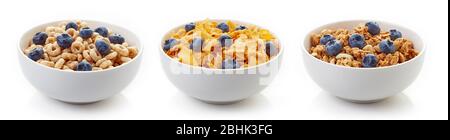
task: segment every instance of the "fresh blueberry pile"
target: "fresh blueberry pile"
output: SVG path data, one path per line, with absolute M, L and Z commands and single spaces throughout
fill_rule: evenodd
M 363 67 L 368 68 L 376 67 L 378 63 L 377 57 L 373 54 L 368 54 L 363 58 L 362 63 Z
M 354 48 L 355 47 L 362 49 L 362 48 L 366 46 L 366 41 L 364 36 L 359 34 L 354 34 L 352 35 L 351 35 L 349 39 L 349 43 L 350 47 Z
M 37 33 L 36 33 L 32 40 L 34 44 L 39 45 L 44 45 L 48 37 L 48 35 L 44 32 L 39 32 Z
M 41 48 L 36 48 L 32 50 L 28 55 L 28 57 L 34 61 L 36 61 L 43 58 L 44 56 L 44 50 Z
M 169 39 L 165 41 L 163 48 L 164 51 L 166 52 L 170 50 L 172 48 L 177 44 L 177 40 L 172 38 L 173 39 Z
M 62 34 L 58 36 L 57 36 L 56 40 L 57 38 L 57 42 L 60 47 L 64 49 L 71 47 L 72 43 L 73 43 L 73 39 L 69 34 L 65 33 L 63 34 Z
M 368 22 L 367 24 L 366 22 L 367 29 L 368 27 L 368 32 L 372 35 L 376 35 L 380 34 L 381 30 L 379 25 L 377 24 L 379 23 L 373 22 Z
M 311 54 L 318 58 L 328 62 L 346 66 L 370 68 L 376 67 L 396 64 L 400 59 L 405 60 L 407 55 L 409 59 L 414 56 L 408 56 L 409 55 L 418 55 L 413 52 L 401 52 L 397 49 L 402 45 L 396 47 L 396 40 L 398 45 L 404 41 L 402 33 L 396 29 L 392 29 L 384 33 L 377 22 L 370 21 L 356 28 L 354 33 L 345 32 L 345 34 L 338 32 L 333 32 L 329 33 L 330 30 L 324 30 L 321 35 L 312 37 L 315 41 L 311 49 Z M 409 48 L 413 47 L 411 42 L 409 42 Z M 391 64 L 392 61 L 386 60 L 388 59 L 397 61 Z M 328 55 L 325 57 L 320 55 L 322 54 Z M 337 59 L 348 59 L 346 60 L 335 60 Z M 339 56 L 347 56 L 345 57 L 337 57 Z M 379 59 L 380 55 L 383 59 Z M 322 49 L 315 49 L 317 48 L 324 48 Z M 319 52 L 323 50 L 323 53 Z
M 186 32 L 189 32 L 195 29 L 196 27 L 195 23 L 188 23 L 190 24 L 186 24 L 185 27 Z
M 54 31 L 40 32 L 36 33 L 32 38 L 30 46 L 24 50 L 24 52 L 28 58 L 41 64 L 51 67 L 64 70 L 83 71 L 89 71 L 107 69 L 123 64 L 129 61 L 137 55 L 137 48 L 129 46 L 124 37 L 118 34 L 111 34 L 109 30 L 105 27 L 99 27 L 94 30 L 86 26 L 87 24 L 80 21 L 78 22 L 68 22 L 62 27 L 56 26 L 51 28 L 62 28 L 63 33 Z M 175 43 L 169 42 L 171 44 L 168 48 L 172 47 Z M 89 46 L 94 46 L 93 48 Z
M 82 62 L 78 64 L 76 70 L 79 71 L 92 71 L 92 65 L 86 61 L 82 61 Z
M 95 32 L 104 37 L 108 37 L 109 33 L 108 29 L 105 27 L 99 27 L 95 29 Z
M 394 53 L 396 50 L 394 44 L 391 40 L 386 39 L 386 40 L 381 41 L 379 45 L 379 46 L 381 50 L 381 52 L 388 54 L 390 53 Z
M 79 34 L 81 38 L 82 37 L 84 39 L 86 39 L 91 38 L 94 32 L 94 31 L 89 28 L 90 27 L 86 27 L 82 29 Z
M 111 49 L 110 47 L 105 41 L 101 40 L 97 40 L 95 43 L 95 46 L 97 50 L 101 55 L 105 56 L 109 54 Z
M 217 25 L 217 29 L 218 28 L 222 30 L 222 32 L 226 33 L 229 32 L 229 26 L 225 23 L 219 23 L 221 24 Z
M 332 35 L 328 34 L 324 35 L 320 40 L 320 44 L 322 45 L 325 45 L 329 42 L 335 40 L 335 39 Z

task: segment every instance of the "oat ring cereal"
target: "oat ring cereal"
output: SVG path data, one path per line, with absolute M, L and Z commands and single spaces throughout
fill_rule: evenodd
M 61 48 L 56 44 L 52 43 L 48 43 L 50 44 L 45 45 L 44 51 L 45 50 L 49 56 L 54 57 L 60 55 L 62 52 Z
M 167 55 L 173 59 L 182 63 L 194 66 L 215 69 L 237 69 L 250 67 L 265 63 L 278 55 L 281 48 L 278 39 L 271 33 L 267 30 L 253 25 L 241 25 L 232 21 L 218 22 L 206 19 L 202 21 L 187 24 L 182 28 L 178 29 L 169 35 L 171 36 L 163 43 L 162 48 Z
M 119 66 L 128 62 L 136 57 L 138 53 L 138 48 L 129 45 L 125 38 L 120 35 L 115 33 L 106 27 L 98 27 L 92 28 L 88 26 L 88 23 L 81 21 L 69 22 L 65 22 L 55 25 L 47 27 L 42 31 L 35 34 L 27 47 L 23 51 L 24 54 L 28 56 L 28 58 L 38 63 L 52 68 L 70 71 L 97 71 L 110 69 Z
M 311 36 L 311 46 L 309 50 L 310 54 L 316 58 L 329 63 L 347 67 L 366 68 L 370 68 L 392 66 L 406 62 L 414 58 L 419 55 L 419 51 L 414 48 L 413 42 L 403 37 L 402 32 L 396 29 L 391 29 L 388 31 L 383 31 L 377 22 L 368 22 L 359 25 L 352 30 L 342 29 L 326 29 Z

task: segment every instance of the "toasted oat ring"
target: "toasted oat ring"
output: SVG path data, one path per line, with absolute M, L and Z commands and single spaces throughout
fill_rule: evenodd
M 77 37 L 74 42 L 83 42 L 83 38 L 79 37 Z
M 109 59 L 103 58 L 101 59 L 97 61 L 96 60 L 95 66 L 99 66 L 104 62 L 108 60 Z
M 95 49 L 91 49 L 89 52 L 89 54 L 93 61 L 94 60 L 96 62 L 101 59 L 102 59 L 101 55 L 98 53 L 97 52 Z
M 84 45 L 87 47 L 86 50 L 93 49 L 95 49 L 95 45 L 93 44 Z
M 108 60 L 107 60 L 103 62 L 99 65 L 100 68 L 105 69 L 106 69 L 113 65 L 112 61 Z
M 118 55 L 118 53 L 117 52 L 113 52 L 104 57 L 108 60 L 111 60 L 116 58 Z
M 61 54 L 61 49 L 58 45 L 54 44 L 48 44 L 46 45 L 45 45 L 44 49 L 48 54 L 48 55 L 53 57 L 57 56 Z
M 79 33 L 77 32 L 79 31 L 74 30 L 76 29 L 71 28 L 66 31 L 68 35 L 69 34 L 72 38 L 77 38 Z
M 68 71 L 72 69 L 71 68 L 67 66 L 62 66 L 64 67 L 61 69 L 66 70 Z
M 55 63 L 50 61 L 43 60 L 39 60 L 38 63 L 39 63 L 46 66 L 50 67 L 54 67 Z
M 92 62 L 93 60 L 91 57 L 89 53 L 91 51 L 87 50 L 84 50 L 82 54 L 82 58 L 83 56 L 85 60 L 86 58 L 87 61 Z
M 136 57 L 138 55 L 138 51 L 136 47 L 127 47 L 127 48 L 129 51 L 129 57 L 132 58 Z
M 60 55 L 57 56 L 53 57 L 49 57 L 50 61 L 54 62 L 55 64 L 56 62 L 57 61 L 61 58 L 63 57 Z
M 72 54 L 73 53 L 78 54 L 83 52 L 85 49 L 85 47 L 83 43 L 81 42 L 77 42 L 79 41 L 75 42 L 74 42 L 71 47 Z
M 64 64 L 66 61 L 65 60 L 61 58 L 61 59 L 58 60 L 55 64 L 55 68 L 60 69 L 62 69 L 64 65 Z
M 51 44 L 56 42 L 56 37 L 48 37 L 46 40 L 46 44 Z
M 67 49 L 63 49 L 62 52 L 63 53 L 71 53 L 71 52 L 70 48 L 65 48 Z
M 61 55 L 63 59 L 71 61 L 74 61 L 78 59 L 78 56 L 76 54 L 68 53 L 62 53 Z
M 116 44 L 117 45 L 112 45 L 112 49 L 117 52 L 122 56 L 129 56 L 129 52 L 128 48 L 122 45 Z
M 46 27 L 45 32 L 48 33 L 52 32 L 56 32 L 56 27 L 51 27 L 53 26 L 49 27 Z
M 97 71 L 104 70 L 102 68 L 98 67 L 93 67 L 92 71 L 93 69 L 93 71 Z
M 50 61 L 50 58 L 48 54 L 46 53 L 44 53 L 44 60 L 49 61 Z
M 83 59 L 84 59 L 82 54 L 80 53 L 81 54 L 77 54 L 77 61 L 81 62 Z
M 127 57 L 121 57 L 120 60 L 122 63 L 126 63 L 132 60 L 131 58 Z
M 68 61 L 65 66 L 66 66 L 73 70 L 74 69 L 77 67 L 78 63 L 78 61 Z

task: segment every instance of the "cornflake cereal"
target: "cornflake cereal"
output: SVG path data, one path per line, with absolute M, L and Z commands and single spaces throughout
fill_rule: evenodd
M 128 62 L 137 56 L 138 52 L 137 48 L 129 45 L 125 40 L 125 38 L 118 34 L 113 34 L 111 30 L 104 27 L 99 27 L 94 30 L 87 26 L 88 24 L 82 21 L 77 21 L 75 22 L 61 23 L 54 26 L 46 27 L 45 31 L 39 32 L 35 34 L 28 47 L 23 50 L 24 54 L 37 63 L 50 67 L 63 70 L 72 71 L 98 71 L 113 68 L 119 66 Z
M 168 56 L 182 63 L 202 67 L 214 69 L 234 69 L 245 68 L 258 65 L 267 62 L 278 55 L 280 48 L 279 41 L 267 30 L 251 25 L 239 25 L 231 21 L 228 21 L 220 23 L 209 20 L 205 20 L 194 23 L 187 24 L 184 28 L 179 29 L 170 35 L 170 39 L 166 40 L 163 46 L 163 49 Z
M 311 35 L 311 46 L 309 50 L 310 54 L 320 60 L 330 63 L 342 66 L 363 68 L 382 67 L 396 65 L 410 60 L 417 56 L 420 53 L 414 48 L 414 44 L 409 40 L 402 37 L 402 33 L 395 29 L 388 31 L 382 31 L 376 22 L 367 22 L 369 23 L 359 25 L 351 31 L 344 29 L 331 30 L 327 29 L 324 30 L 320 33 Z

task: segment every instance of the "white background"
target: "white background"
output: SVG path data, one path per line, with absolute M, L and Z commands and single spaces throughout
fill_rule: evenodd
M 329 0 L 183 0 L 80 0 L 74 1 L 52 0 L 23 0 L 5 1 L 1 0 L 0 5 L 0 47 L 3 51 L 1 56 L 0 75 L 0 119 L 444 119 L 448 120 L 448 0 L 443 0 Z M 91 19 L 113 23 L 127 28 L 135 32 L 144 44 L 145 50 L 142 66 L 136 79 L 122 94 L 103 102 L 89 105 L 71 105 L 52 100 L 38 93 L 23 77 L 18 63 L 16 47 L 22 33 L 34 26 L 51 21 L 65 19 Z M 278 35 L 286 49 L 283 66 L 280 73 L 271 86 L 261 94 L 238 104 L 222 106 L 209 105 L 190 98 L 181 93 L 168 81 L 163 73 L 157 48 L 162 37 L 168 30 L 187 22 L 206 19 L 235 19 L 264 26 Z M 303 39 L 308 31 L 323 24 L 348 19 L 370 19 L 387 21 L 405 26 L 414 30 L 420 34 L 429 48 L 424 69 L 415 83 L 402 94 L 377 104 L 361 105 L 344 102 L 325 93 L 309 78 L 303 67 L 300 51 Z

